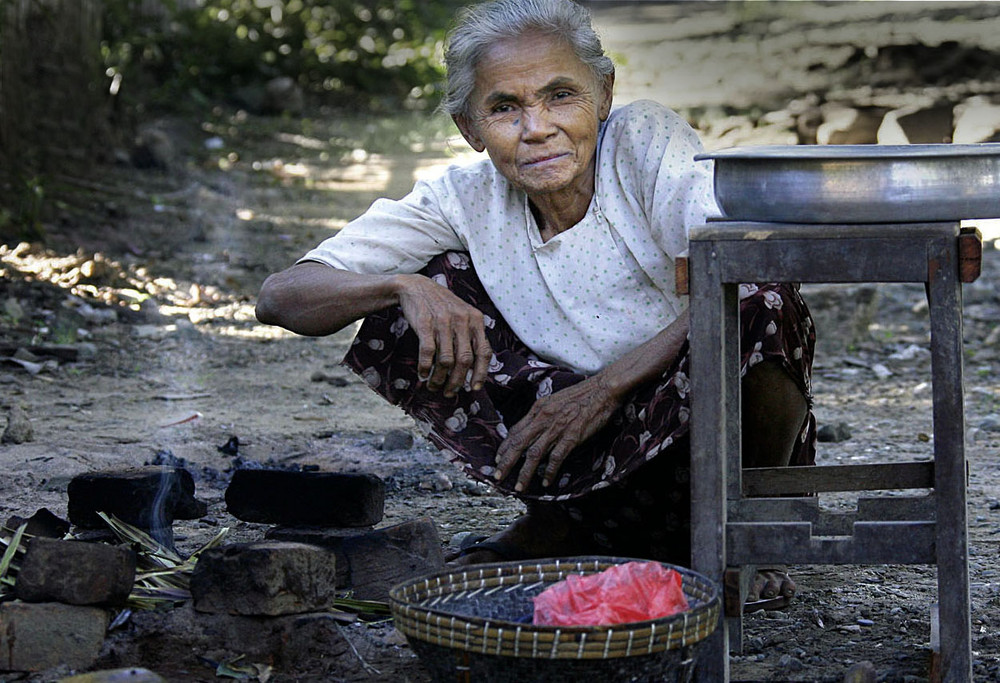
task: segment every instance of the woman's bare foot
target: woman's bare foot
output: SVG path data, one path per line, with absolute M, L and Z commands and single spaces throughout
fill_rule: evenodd
M 468 546 L 446 558 L 449 566 L 462 566 L 492 562 L 579 555 L 590 552 L 585 533 L 559 508 L 550 504 L 531 504 L 525 514 L 520 516 L 507 528 L 483 540 Z
M 747 598 L 745 609 L 749 611 L 768 608 L 776 609 L 786 605 L 795 594 L 797 587 L 784 568 L 776 567 L 758 569 Z

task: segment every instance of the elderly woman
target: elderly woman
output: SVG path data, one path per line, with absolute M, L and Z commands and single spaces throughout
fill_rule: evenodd
M 527 511 L 508 528 L 460 553 L 460 563 L 593 553 L 653 558 L 682 564 L 689 562 L 688 319 L 685 299 L 674 290 L 675 261 L 687 248 L 687 229 L 715 212 L 710 165 L 692 160 L 701 147 L 696 134 L 677 114 L 646 100 L 612 111 L 614 71 L 584 9 L 569 0 L 497 0 L 469 7 L 451 33 L 446 52 L 448 90 L 443 106 L 470 145 L 490 158 L 465 166 L 454 166 L 397 202 L 383 199 L 291 267 L 266 279 L 257 304 L 258 320 L 306 335 L 329 335 L 360 319 L 365 320 L 345 361 L 381 395 L 425 426 L 428 438 L 473 477 L 525 501 Z M 810 412 L 809 385 L 814 339 L 809 313 L 793 286 L 763 283 L 742 287 L 743 453 L 749 467 L 812 463 L 815 425 Z M 791 596 L 795 585 L 782 572 L 762 573 L 750 597 Z

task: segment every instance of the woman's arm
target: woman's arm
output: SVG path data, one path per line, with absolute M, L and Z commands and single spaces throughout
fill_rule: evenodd
M 283 327 L 298 334 L 317 336 L 335 333 L 354 321 L 391 306 L 398 305 L 419 339 L 417 376 L 427 379 L 428 390 L 442 390 L 447 397 L 453 395 L 469 380 L 473 388 L 480 389 L 485 379 L 492 352 L 486 337 L 483 316 L 479 311 L 427 277 L 415 274 L 376 275 L 352 273 L 315 262 L 303 262 L 268 277 L 263 284 L 256 307 L 256 316 L 260 322 Z
M 688 313 L 686 309 L 679 317 L 655 336 L 586 380 L 538 400 L 525 417 L 512 428 L 498 450 L 496 480 L 503 480 L 524 455 L 525 460 L 519 472 L 515 490 L 522 491 L 527 487 L 536 470 L 544 464 L 543 486 L 549 486 L 554 481 L 561 465 L 572 450 L 599 431 L 633 391 L 644 383 L 658 378 L 675 359 L 687 337 L 689 326 Z

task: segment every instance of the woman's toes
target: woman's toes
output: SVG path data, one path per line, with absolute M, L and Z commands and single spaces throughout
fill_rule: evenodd
M 772 569 L 762 569 L 757 572 L 748 596 L 748 602 L 771 599 L 780 596 L 788 598 L 793 597 L 797 588 L 793 580 L 783 571 Z

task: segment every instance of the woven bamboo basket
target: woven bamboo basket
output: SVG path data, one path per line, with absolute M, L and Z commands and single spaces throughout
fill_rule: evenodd
M 435 681 L 505 682 L 539 681 L 580 683 L 581 675 L 600 681 L 689 681 L 696 665 L 696 645 L 714 630 L 719 620 L 720 602 L 717 586 L 700 574 L 679 566 L 663 565 L 680 573 L 689 610 L 659 619 L 606 626 L 555 627 L 531 624 L 534 595 L 572 574 L 588 575 L 631 560 L 622 557 L 575 557 L 569 558 L 483 564 L 414 578 L 395 586 L 390 592 L 390 603 L 396 627 L 402 632 Z

